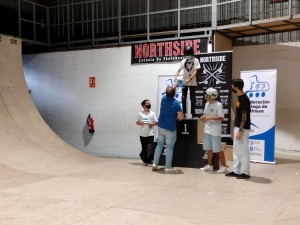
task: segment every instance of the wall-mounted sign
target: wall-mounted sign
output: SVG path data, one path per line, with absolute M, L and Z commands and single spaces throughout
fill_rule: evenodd
M 91 88 L 95 88 L 96 86 L 96 77 L 89 77 L 89 87 Z
M 179 40 L 173 41 L 169 41 L 155 42 L 147 43 L 135 44 L 131 46 L 131 64 L 142 63 L 170 62 L 175 61 L 181 61 L 184 57 L 184 50 L 185 46 L 192 46 L 194 51 L 195 56 L 199 55 L 207 52 L 208 38 L 199 38 L 195 39 Z

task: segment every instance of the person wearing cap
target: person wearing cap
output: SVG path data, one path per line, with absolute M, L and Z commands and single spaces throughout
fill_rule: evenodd
M 204 122 L 203 148 L 203 150 L 207 151 L 208 155 L 208 164 L 199 170 L 203 171 L 210 172 L 214 170 L 213 165 L 213 154 L 216 153 L 218 154 L 221 164 L 217 173 L 226 173 L 227 169 L 225 162 L 224 152 L 222 151 L 221 138 L 221 122 L 224 118 L 223 108 L 222 103 L 216 100 L 218 96 L 218 91 L 210 86 L 205 92 L 205 97 L 207 101 L 204 109 L 203 114 L 200 118 L 201 121 Z
M 198 69 L 200 69 L 200 63 L 198 59 L 194 57 L 194 51 L 192 47 L 193 46 L 185 46 L 184 50 L 184 54 L 185 58 L 181 61 L 179 66 L 175 74 L 174 78 L 174 82 L 177 83 L 177 78 L 181 71 L 182 69 L 183 71 L 183 77 L 184 85 L 182 89 L 182 103 L 183 113 L 185 117 L 186 115 L 186 103 L 188 90 L 189 88 L 190 93 L 191 109 L 191 113 L 193 118 L 196 117 L 195 112 L 195 101 L 196 97 L 195 94 L 197 83 L 196 77 Z

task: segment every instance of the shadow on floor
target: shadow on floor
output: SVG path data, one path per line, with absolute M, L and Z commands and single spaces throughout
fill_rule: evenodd
M 182 171 L 178 169 L 173 170 L 175 171 L 167 172 L 165 171 L 163 165 L 160 169 L 159 167 L 157 171 L 155 171 L 156 173 L 165 174 L 184 174 L 183 171 Z M 146 166 L 142 163 L 128 163 L 135 166 L 140 166 L 147 167 L 151 168 L 152 166 L 152 164 L 148 164 L 148 166 Z
M 156 171 L 156 173 L 165 174 L 174 174 L 172 175 L 179 174 L 184 174 L 183 171 L 182 171 L 178 169 L 174 169 L 174 171 L 166 172 L 164 169 L 164 167 L 160 168 Z
M 289 164 L 300 163 L 300 159 L 289 159 L 285 158 L 275 157 L 276 163 L 277 164 Z
M 136 163 L 128 163 L 135 166 L 139 166 L 150 167 L 153 165 L 151 164 L 146 165 L 148 166 L 144 165 L 144 163 L 140 162 Z
M 254 183 L 261 184 L 268 184 L 272 183 L 272 180 L 267 178 L 255 176 L 251 176 L 251 178 L 247 180 L 252 182 Z

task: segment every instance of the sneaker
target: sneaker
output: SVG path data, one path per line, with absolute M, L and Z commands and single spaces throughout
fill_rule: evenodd
M 165 168 L 165 172 L 174 172 L 176 170 L 173 168 Z
M 226 173 L 225 176 L 230 177 L 237 177 L 241 175 L 237 174 L 232 171 L 233 172 Z
M 240 179 L 249 179 L 250 177 L 251 176 L 243 173 L 235 178 Z
M 213 166 L 212 166 L 208 164 L 202 168 L 200 168 L 200 171 L 203 171 L 208 172 L 213 171 Z
M 158 165 L 154 164 L 152 166 L 152 171 L 157 171 L 158 169 L 157 170 L 157 166 Z
M 227 172 L 227 167 L 226 166 L 222 166 L 222 164 L 217 172 L 218 173 L 223 173 Z
M 143 161 L 143 165 L 146 166 L 153 164 L 154 163 L 150 160 L 146 161 Z

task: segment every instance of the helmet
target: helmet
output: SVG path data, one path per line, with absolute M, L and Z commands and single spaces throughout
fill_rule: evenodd
M 193 46 L 187 45 L 189 46 L 185 46 L 184 51 L 184 56 L 194 56 L 194 51 L 192 47 Z
M 214 100 L 215 99 L 218 97 L 218 91 L 215 89 L 211 87 L 209 88 L 205 91 L 207 95 L 211 96 Z

